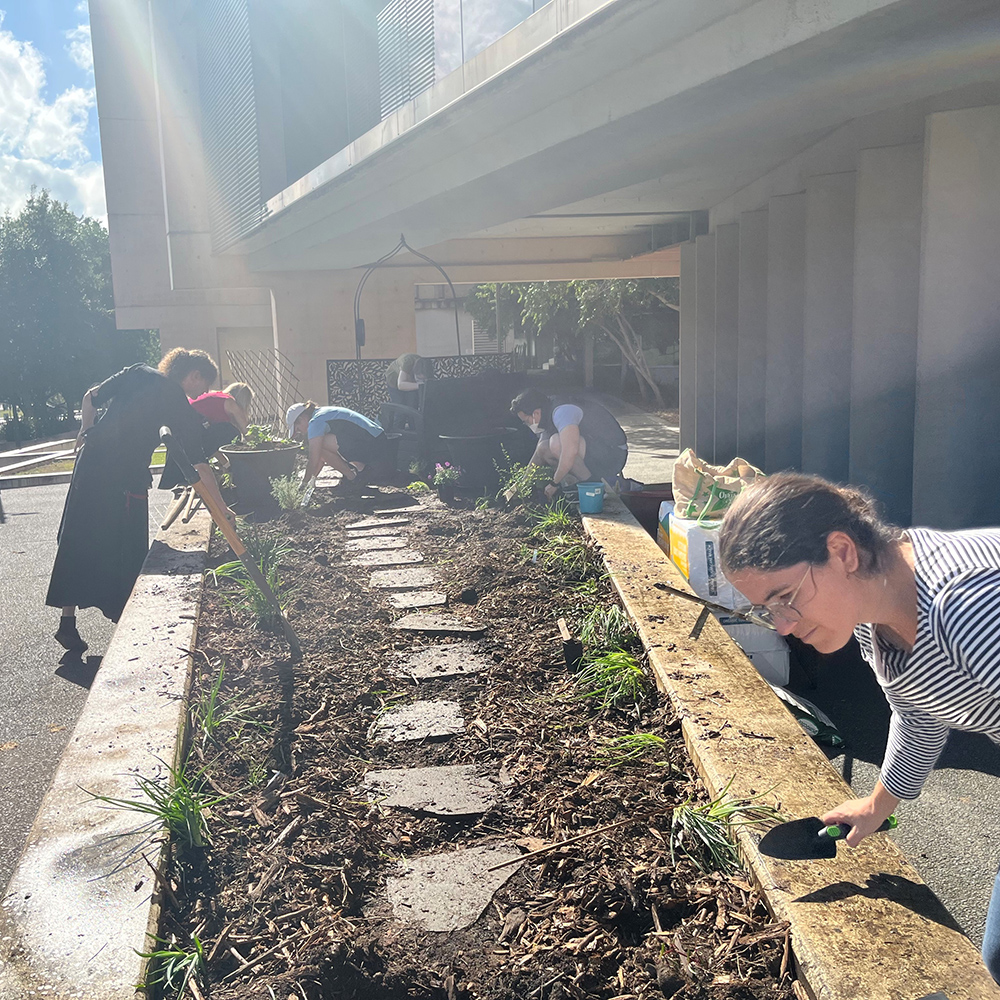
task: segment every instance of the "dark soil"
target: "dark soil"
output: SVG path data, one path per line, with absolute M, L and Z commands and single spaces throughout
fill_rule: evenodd
M 699 790 L 671 709 L 653 694 L 634 711 L 600 711 L 588 700 L 572 700 L 577 689 L 565 666 L 555 619 L 565 615 L 572 628 L 596 602 L 612 603 L 610 587 L 594 565 L 583 584 L 522 559 L 530 523 L 525 513 L 448 507 L 431 498 L 404 531 L 446 582 L 450 613 L 486 619 L 489 630 L 480 642 L 493 664 L 484 674 L 418 685 L 391 672 L 402 656 L 441 638 L 413 638 L 388 627 L 400 615 L 368 586 L 369 568 L 347 566 L 344 526 L 374 509 L 414 503 L 406 492 L 385 490 L 374 498 L 323 500 L 309 513 L 293 513 L 272 528 L 295 545 L 280 574 L 296 588 L 287 613 L 306 655 L 292 668 L 282 636 L 259 630 L 231 603 L 232 587 L 207 586 L 191 703 L 198 704 L 225 663 L 224 692 L 252 723 L 231 719 L 209 740 L 193 727 L 190 754 L 216 789 L 232 795 L 211 817 L 212 844 L 199 856 L 173 854 L 161 936 L 187 944 L 197 934 L 209 962 L 200 993 L 215 998 L 337 1000 L 536 1000 L 657 997 L 780 1000 L 793 997 L 786 925 L 774 923 L 746 878 L 704 872 L 684 853 L 670 860 L 670 808 Z M 450 935 L 415 929 L 393 920 L 384 888 L 399 859 L 511 838 L 529 850 L 632 817 L 635 821 L 524 862 L 473 926 Z M 500 781 L 500 803 L 484 816 L 450 819 L 379 808 L 361 790 L 365 773 L 374 768 L 476 762 Z M 460 701 L 466 721 L 466 734 L 440 743 L 389 745 L 368 741 L 369 726 L 384 708 L 431 697 Z M 667 738 L 667 749 L 644 763 L 607 768 L 594 755 L 607 737 L 649 731 Z

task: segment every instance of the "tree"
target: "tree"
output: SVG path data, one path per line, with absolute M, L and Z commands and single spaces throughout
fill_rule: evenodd
M 50 401 L 60 396 L 71 414 L 88 387 L 124 365 L 147 360 L 152 345 L 149 331 L 119 331 L 115 329 L 108 234 L 98 220 L 74 215 L 65 204 L 52 200 L 47 192 L 33 193 L 19 215 L 0 218 L 0 400 L 22 410 L 41 431 L 46 427 Z
M 677 310 L 679 306 L 679 284 L 676 278 L 627 279 L 532 282 L 509 285 L 478 285 L 469 298 L 466 307 L 482 327 L 492 323 L 490 309 L 495 311 L 496 289 L 500 288 L 500 313 L 514 323 L 513 310 L 505 305 L 506 299 L 516 297 L 519 309 L 517 319 L 520 324 L 529 324 L 539 331 L 552 324 L 569 325 L 578 333 L 589 328 L 606 336 L 621 352 L 623 362 L 635 371 L 643 399 L 651 392 L 660 406 L 664 405 L 660 389 L 652 376 L 644 354 L 641 337 L 633 325 L 639 315 L 663 309 Z

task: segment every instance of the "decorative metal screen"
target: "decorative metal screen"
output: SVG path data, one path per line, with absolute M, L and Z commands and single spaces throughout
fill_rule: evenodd
M 391 0 L 377 15 L 381 115 L 383 119 L 435 82 L 434 0 Z
M 199 80 L 202 110 L 202 133 L 209 180 L 209 203 L 214 250 L 225 249 L 258 224 L 263 215 L 260 175 L 258 130 L 249 11 L 247 0 L 206 0 L 201 6 L 199 49 Z
M 328 404 L 351 408 L 374 419 L 378 419 L 381 404 L 390 401 L 384 372 L 394 359 L 337 359 L 327 361 Z M 440 379 L 472 376 L 490 369 L 510 373 L 519 369 L 514 355 L 490 354 L 484 355 L 442 356 L 429 359 L 433 365 L 433 377 Z
M 267 426 L 277 436 L 286 434 L 285 414 L 288 407 L 294 402 L 302 401 L 298 380 L 292 364 L 286 356 L 277 350 L 258 351 L 227 351 L 227 362 L 235 380 L 243 382 L 250 386 L 255 396 L 250 411 L 251 423 Z

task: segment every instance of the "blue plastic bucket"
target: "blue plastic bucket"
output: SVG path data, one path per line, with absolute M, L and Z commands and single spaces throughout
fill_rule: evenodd
M 579 508 L 581 514 L 587 514 L 600 513 L 603 509 L 604 486 L 603 482 L 582 482 L 578 484 Z

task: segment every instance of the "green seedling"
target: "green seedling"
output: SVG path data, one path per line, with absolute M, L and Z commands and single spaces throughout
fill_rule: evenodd
M 621 736 L 607 739 L 594 755 L 595 762 L 607 768 L 611 768 L 643 762 L 664 766 L 669 765 L 669 760 L 647 761 L 651 756 L 664 754 L 667 743 L 663 738 L 651 733 L 641 733 Z
M 238 519 L 238 533 L 249 555 L 261 569 L 261 573 L 267 578 L 270 571 L 278 566 L 282 559 L 294 551 L 288 540 L 262 526 Z M 248 573 L 240 560 L 233 560 L 218 567 L 211 571 L 215 583 L 219 578 L 228 579 L 248 579 Z
M 297 476 L 284 476 L 270 479 L 271 493 L 281 509 L 288 511 L 299 508 L 302 504 L 307 492 L 307 488 Z
M 533 521 L 534 525 L 529 533 L 529 538 L 533 539 L 546 540 L 554 536 L 564 536 L 574 528 L 577 522 L 573 516 L 569 504 L 564 500 L 559 500 L 554 506 L 547 508 L 533 508 L 528 513 L 529 519 Z
M 421 480 L 417 480 L 410 483 L 406 488 L 412 492 L 430 492 L 430 486 L 425 482 Z
M 165 826 L 173 840 L 185 848 L 200 848 L 210 841 L 208 825 L 208 811 L 229 797 L 225 795 L 206 796 L 202 788 L 204 769 L 193 775 L 189 774 L 185 764 L 175 769 L 167 766 L 169 777 L 168 781 L 140 776 L 136 780 L 137 789 L 142 797 L 137 799 L 124 799 L 87 792 L 92 798 L 110 807 L 153 817 L 141 829 L 149 829 L 151 838 L 161 826 Z
M 631 653 L 619 650 L 607 652 L 585 659 L 584 664 L 574 678 L 581 691 L 577 698 L 593 698 L 600 709 L 615 708 L 635 708 L 646 698 L 649 689 L 648 680 L 641 664 Z
M 197 935 L 192 935 L 190 949 L 183 949 L 176 943 L 158 938 L 154 939 L 163 946 L 147 952 L 136 952 L 149 963 L 147 976 L 144 982 L 137 984 L 136 989 L 159 988 L 161 996 L 172 998 L 182 998 L 192 979 L 196 982 L 202 981 L 207 967 L 202 943 Z
M 201 744 L 203 749 L 210 742 L 218 742 L 222 729 L 231 728 L 236 730 L 235 735 L 238 739 L 245 727 L 266 728 L 266 724 L 251 717 L 247 712 L 245 699 L 233 697 L 223 699 L 221 692 L 225 669 L 223 665 L 214 679 L 212 685 L 201 693 L 201 697 L 192 707 L 192 717 L 193 727 L 201 733 Z
M 500 475 L 500 488 L 495 499 L 510 502 L 516 499 L 530 498 L 537 489 L 550 481 L 552 472 L 549 467 L 529 464 L 525 465 L 514 461 L 506 449 L 500 448 L 504 459 L 494 463 Z
M 736 826 L 754 825 L 783 818 L 780 811 L 762 801 L 764 793 L 737 800 L 729 795 L 732 777 L 717 797 L 707 802 L 697 803 L 690 797 L 672 810 L 670 843 L 671 861 L 675 862 L 675 849 L 683 849 L 701 870 L 717 870 L 727 875 L 741 869 L 739 854 L 732 838 L 732 829 Z
M 583 619 L 580 630 L 580 638 L 586 647 L 630 651 L 635 649 L 640 643 L 631 619 L 618 604 L 595 606 Z
M 585 577 L 589 569 L 589 552 L 586 546 L 580 539 L 561 533 L 548 538 L 545 545 L 539 548 L 538 562 L 547 570 L 555 570 L 569 577 Z

